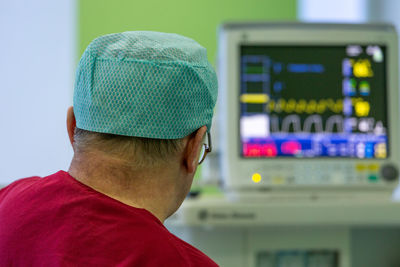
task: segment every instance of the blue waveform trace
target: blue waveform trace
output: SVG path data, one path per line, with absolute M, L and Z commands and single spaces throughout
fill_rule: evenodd
M 289 63 L 287 66 L 287 67 L 288 72 L 297 73 L 323 73 L 325 70 L 324 66 L 321 64 L 305 64 Z
M 267 74 L 242 74 L 242 81 L 247 82 L 269 82 L 269 75 Z

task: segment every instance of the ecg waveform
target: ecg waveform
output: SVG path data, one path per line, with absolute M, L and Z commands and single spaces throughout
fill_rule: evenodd
M 322 114 L 326 112 L 330 112 L 338 114 L 344 114 L 351 113 L 354 108 L 356 116 L 361 117 L 368 116 L 370 111 L 370 103 L 362 98 L 360 97 L 356 97 L 341 99 L 332 99 L 332 98 L 316 100 L 317 99 L 308 99 L 310 100 L 301 99 L 297 100 L 292 98 L 288 99 L 281 98 L 277 99 L 269 99 L 268 94 L 242 94 L 240 98 L 241 102 L 247 104 L 257 104 L 261 105 L 265 104 L 265 111 L 269 113 L 275 112 L 276 113 L 283 113 L 281 112 L 300 114 Z
M 283 112 L 288 113 L 292 113 L 294 112 L 298 114 L 306 113 L 311 114 L 319 113 L 320 114 L 330 111 L 334 113 L 343 113 L 343 99 L 336 99 L 338 100 L 330 99 L 321 99 L 317 101 L 313 99 L 309 100 L 302 99 L 298 100 L 294 99 L 289 99 L 287 100 L 282 98 L 277 100 L 270 100 L 266 107 L 266 112 L 274 112 L 279 113 Z

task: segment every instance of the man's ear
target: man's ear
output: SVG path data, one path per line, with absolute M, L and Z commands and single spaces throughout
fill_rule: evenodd
M 67 130 L 71 145 L 73 146 L 74 140 L 74 134 L 76 126 L 76 121 L 73 110 L 73 108 L 72 106 L 68 108 L 67 115 L 67 120 L 66 122 L 67 126 Z
M 191 135 L 186 145 L 185 153 L 184 164 L 187 169 L 188 173 L 192 174 L 193 173 L 194 174 L 198 165 L 199 156 L 203 142 L 205 134 L 206 134 L 207 128 L 206 126 L 203 126 L 197 130 L 194 135 Z

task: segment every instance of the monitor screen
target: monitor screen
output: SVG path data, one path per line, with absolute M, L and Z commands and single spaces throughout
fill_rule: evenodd
M 240 50 L 240 94 L 238 100 L 240 104 L 240 146 L 241 156 L 247 158 L 283 157 L 304 158 L 312 158 L 331 157 L 379 159 L 388 158 L 388 127 L 386 90 L 386 46 L 376 44 L 366 45 L 351 44 L 334 46 L 289 46 L 281 45 L 267 46 L 241 45 Z

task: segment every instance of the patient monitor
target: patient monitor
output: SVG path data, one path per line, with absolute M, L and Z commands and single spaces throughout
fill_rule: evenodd
M 282 23 L 228 23 L 221 27 L 219 37 L 219 52 L 218 65 L 220 88 L 220 96 L 218 124 L 219 128 L 222 174 L 225 187 L 229 192 L 279 192 L 348 193 L 353 196 L 359 193 L 391 193 L 398 182 L 400 160 L 399 137 L 398 52 L 397 35 L 394 27 L 387 25 L 357 25 Z

